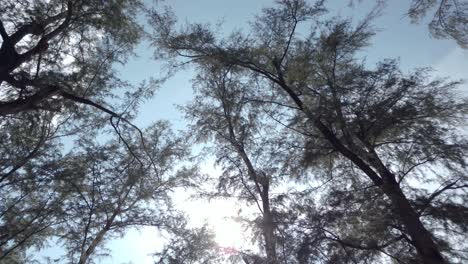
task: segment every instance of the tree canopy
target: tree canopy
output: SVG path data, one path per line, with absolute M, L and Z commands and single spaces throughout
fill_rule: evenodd
M 178 32 L 162 16 L 156 13 L 153 20 L 156 30 L 155 45 L 165 47 L 165 56 L 180 56 L 202 69 L 213 71 L 213 67 L 225 67 L 239 76 L 243 93 L 248 93 L 247 98 L 282 108 L 271 120 L 286 125 L 304 148 L 302 164 L 319 172 L 325 167 L 330 174 L 343 175 L 338 182 L 330 181 L 333 188 L 332 197 L 340 200 L 338 195 L 356 187 L 374 188 L 382 200 L 383 219 L 369 220 L 385 233 L 389 241 L 368 245 L 347 243 L 360 238 L 341 240 L 342 235 L 329 233 L 345 247 L 379 250 L 396 241 L 407 243 L 405 256 L 393 255 L 383 251 L 397 260 L 418 259 L 425 263 L 443 263 L 460 258 L 457 239 L 442 239 L 447 234 L 454 231 L 450 238 L 454 238 L 466 228 L 458 219 L 445 215 L 443 219 L 426 211 L 434 202 L 434 208 L 456 207 L 462 218 L 466 211 L 462 203 L 465 192 L 456 192 L 466 187 L 465 158 L 466 140 L 457 133 L 465 118 L 467 107 L 466 100 L 456 98 L 454 89 L 459 83 L 441 79 L 431 78 L 427 69 L 418 69 L 409 74 L 403 74 L 395 61 L 385 60 L 372 69 L 357 57 L 357 52 L 368 45 L 370 37 L 374 34 L 371 24 L 375 11 L 355 25 L 345 19 L 326 20 L 319 17 L 324 10 L 320 2 L 312 6 L 304 1 L 281 1 L 275 8 L 266 8 L 254 22 L 250 33 L 235 32 L 226 38 L 218 38 L 208 27 L 198 24 L 190 24 Z M 441 188 L 431 194 L 415 182 L 431 182 Z M 366 201 L 358 192 L 352 192 L 356 199 Z M 439 229 L 445 229 L 443 237 L 435 233 Z M 364 217 L 371 213 L 353 213 Z M 318 177 L 310 175 L 311 182 Z M 299 27 L 312 29 L 299 31 Z M 350 181 L 345 181 L 344 174 Z
M 167 123 L 159 122 L 144 131 L 132 123 L 139 103 L 153 94 L 159 82 L 152 79 L 137 86 L 121 79 L 114 65 L 124 63 L 144 36 L 144 29 L 135 17 L 145 11 L 142 3 L 134 1 L 1 1 L 0 6 L 0 30 L 2 41 L 0 51 L 0 95 L 1 161 L 0 194 L 2 202 L 0 206 L 0 261 L 16 263 L 22 259 L 30 264 L 36 257 L 30 254 L 32 249 L 40 249 L 47 246 L 50 239 L 56 239 L 66 249 L 69 263 L 91 263 L 91 258 L 110 236 L 122 233 L 131 226 L 169 226 L 179 218 L 172 212 L 168 191 L 190 181 L 176 172 L 185 158 L 188 150 L 177 136 L 171 132 Z
M 431 34 L 437 38 L 453 38 L 461 48 L 468 48 L 468 41 L 467 37 L 468 33 L 468 22 L 467 18 L 468 12 L 468 3 L 462 1 L 454 0 L 450 1 L 444 0 L 437 1 L 433 0 L 413 0 L 407 13 L 414 23 L 418 23 L 430 12 L 434 12 L 434 14 L 428 25 Z
M 65 263 L 99 263 L 100 256 L 106 256 L 106 242 L 125 235 L 131 228 L 156 227 L 161 247 L 154 247 L 154 262 L 162 264 L 191 263 L 295 264 L 316 263 L 415 263 L 434 264 L 467 262 L 468 196 L 466 119 L 468 112 L 468 99 L 459 91 L 462 81 L 439 77 L 429 68 L 423 67 L 404 72 L 398 60 L 389 58 L 370 65 L 364 54 L 377 30 L 372 25 L 383 7 L 379 5 L 359 20 L 329 15 L 325 1 L 279 0 L 254 17 L 248 30 L 235 30 L 229 35 L 209 25 L 189 21 L 182 25 L 173 12 L 157 3 L 121 0 L 105 1 L 57 0 L 15 1 L 6 0 L 0 3 L 0 238 L 0 263 L 42 263 L 36 253 L 54 243 L 64 250 L 63 258 L 47 261 Z M 151 97 L 166 75 L 150 76 L 139 84 L 127 82 L 125 68 L 119 73 L 116 66 L 135 56 L 135 47 L 145 41 L 153 44 L 155 58 L 168 64 L 171 73 L 187 67 L 195 70 L 192 101 L 178 107 L 185 115 L 188 126 L 182 131 L 174 131 L 169 121 L 155 120 L 146 128 L 135 125 L 139 105 Z M 203 201 L 230 199 L 241 205 L 239 212 L 232 209 L 232 218 L 241 224 L 250 239 L 250 246 L 239 248 L 219 246 L 209 222 L 198 226 L 172 202 L 183 192 Z M 457 1 L 412 1 L 408 13 L 413 22 L 419 22 L 431 8 L 438 10 L 429 26 L 434 36 L 455 39 L 462 48 L 466 47 L 466 5 Z M 205 176 L 201 167 L 211 159 L 220 172 Z

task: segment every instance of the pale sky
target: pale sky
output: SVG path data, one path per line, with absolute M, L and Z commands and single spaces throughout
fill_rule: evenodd
M 381 31 L 373 38 L 372 46 L 366 49 L 363 54 L 370 66 L 378 61 L 387 58 L 399 58 L 403 70 L 408 71 L 416 67 L 434 67 L 437 76 L 448 76 L 454 79 L 468 79 L 468 51 L 458 48 L 454 41 L 434 39 L 429 35 L 426 24 L 416 25 L 410 24 L 409 19 L 403 15 L 411 3 L 407 0 L 389 1 L 381 17 L 376 19 L 375 24 Z M 222 28 L 227 33 L 234 29 L 248 28 L 247 22 L 264 7 L 273 2 L 269 0 L 167 0 L 166 4 L 172 7 L 180 21 L 217 23 L 221 18 L 224 22 Z M 192 98 L 192 94 L 190 80 L 195 76 L 193 70 L 188 69 L 178 73 L 165 83 L 155 97 L 142 106 L 136 122 L 138 126 L 143 127 L 158 119 L 166 119 L 171 121 L 176 129 L 182 129 L 185 123 L 180 112 L 176 109 L 175 104 L 183 104 Z M 161 240 L 155 230 L 147 228 L 140 232 L 132 231 L 122 238 L 109 242 L 108 246 L 111 256 L 97 261 L 104 264 L 125 263 L 146 264 L 153 263 L 149 255 L 160 245 Z M 194 219 L 195 223 L 201 223 L 206 217 L 218 233 L 228 229 L 230 233 L 219 234 L 219 243 L 239 245 L 241 238 L 236 235 L 243 231 L 238 227 L 223 218 L 237 211 L 233 202 L 218 202 L 210 204 L 199 201 L 185 202 L 179 194 L 178 200 L 181 208 L 187 211 Z M 119 67 L 123 78 L 135 83 L 152 76 L 157 78 L 161 64 L 152 59 L 152 50 L 147 43 L 139 46 L 137 53 L 139 57 L 131 60 L 123 68 Z M 338 14 L 344 17 L 352 16 L 356 20 L 370 9 L 376 1 L 356 1 L 354 8 L 347 5 L 348 1 L 340 1 L 334 0 L 325 5 L 331 9 L 332 16 Z M 208 164 L 202 169 L 215 175 L 217 170 Z M 46 250 L 46 254 L 57 255 L 58 250 Z M 468 91 L 466 84 L 464 90 Z

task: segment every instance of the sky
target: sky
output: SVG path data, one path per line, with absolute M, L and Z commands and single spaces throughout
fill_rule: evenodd
M 453 40 L 435 39 L 430 36 L 426 24 L 411 24 L 405 12 L 409 6 L 409 0 L 389 0 L 380 17 L 376 18 L 375 25 L 379 31 L 372 41 L 372 45 L 361 53 L 370 67 L 382 59 L 391 58 L 399 58 L 403 72 L 408 72 L 417 67 L 431 67 L 436 70 L 435 75 L 446 76 L 456 79 L 468 79 L 468 51 L 460 49 Z M 222 31 L 228 33 L 236 29 L 248 29 L 248 22 L 264 7 L 271 5 L 271 0 L 167 0 L 165 4 L 170 5 L 180 21 L 211 23 L 216 23 L 222 20 Z M 186 123 L 175 105 L 182 105 L 192 98 L 191 80 L 194 76 L 194 69 L 186 69 L 176 73 L 162 85 L 155 97 L 142 104 L 136 123 L 140 128 L 160 119 L 170 120 L 175 129 L 183 129 Z M 110 257 L 100 259 L 98 263 L 108 264 L 115 263 L 129 263 L 142 264 L 153 263 L 149 255 L 162 243 L 156 230 L 147 228 L 139 231 L 132 230 L 122 238 L 112 240 L 107 244 L 110 251 Z M 179 195 L 177 199 L 179 204 L 198 224 L 206 218 L 210 224 L 214 225 L 219 237 L 217 241 L 228 245 L 243 242 L 239 236 L 242 231 L 239 227 L 223 218 L 237 211 L 233 202 L 215 202 L 210 204 L 199 201 L 185 201 L 183 196 Z M 117 67 L 121 72 L 122 77 L 130 82 L 137 83 L 150 77 L 158 77 L 162 70 L 162 63 L 153 59 L 153 48 L 147 43 L 143 43 L 135 50 L 139 57 L 131 59 L 126 65 Z M 355 1 L 354 6 L 350 7 L 347 1 L 328 1 L 327 7 L 331 9 L 329 14 L 350 17 L 355 21 L 367 13 L 374 5 L 376 1 Z M 219 171 L 208 162 L 202 167 L 205 172 L 215 175 Z M 46 254 L 57 256 L 58 250 L 52 250 Z M 466 84 L 462 92 L 468 92 Z M 221 234 L 222 230 L 228 230 Z
M 378 33 L 373 37 L 371 46 L 363 51 L 363 57 L 370 66 L 381 60 L 388 58 L 399 58 L 403 71 L 408 71 L 417 67 L 435 67 L 443 75 L 450 75 L 454 73 L 438 68 L 439 64 L 444 61 L 445 66 L 455 70 L 457 78 L 464 76 L 463 67 L 450 66 L 466 63 L 466 57 L 467 51 L 462 51 L 452 40 L 440 39 L 435 39 L 430 36 L 425 23 L 417 25 L 410 23 L 409 19 L 405 14 L 410 2 L 406 0 L 389 1 L 383 10 L 381 16 L 375 19 L 375 23 Z M 271 6 L 272 0 L 166 0 L 166 4 L 172 7 L 180 22 L 198 22 L 215 24 L 223 20 L 221 30 L 227 34 L 234 30 L 241 29 L 248 29 L 248 23 L 264 7 Z M 185 123 L 181 114 L 174 106 L 188 101 L 192 96 L 190 80 L 195 76 L 193 70 L 188 69 L 179 72 L 165 83 L 154 98 L 142 106 L 136 122 L 140 125 L 147 125 L 156 119 L 169 119 L 177 128 L 182 128 Z M 152 76 L 157 78 L 161 72 L 161 62 L 154 61 L 153 56 L 154 48 L 147 43 L 142 43 L 137 50 L 138 58 L 130 60 L 122 69 L 122 77 L 136 83 Z M 351 17 L 356 22 L 374 7 L 376 1 L 356 1 L 351 8 L 346 0 L 327 1 L 326 6 L 330 9 L 329 16 Z M 447 57 L 452 53 L 451 61 L 447 61 Z M 458 56 L 452 55 L 454 51 Z

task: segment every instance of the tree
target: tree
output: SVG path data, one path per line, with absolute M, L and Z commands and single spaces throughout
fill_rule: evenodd
M 465 49 L 468 48 L 468 27 L 466 26 L 468 23 L 468 4 L 465 2 L 457 0 L 412 0 L 407 12 L 408 17 L 410 18 L 412 23 L 416 24 L 425 21 L 428 14 L 433 12 L 433 16 L 429 19 L 428 27 L 429 31 L 434 38 L 446 38 L 455 40 L 459 46 Z M 376 1 L 379 3 L 383 3 L 385 1 Z M 350 1 L 350 5 L 354 3 L 354 1 Z
M 211 230 L 210 231 L 206 225 L 199 228 L 188 228 L 186 223 L 176 228 L 169 230 L 171 234 L 171 238 L 169 242 L 161 251 L 155 254 L 157 264 L 174 264 L 181 263 L 200 264 L 223 263 L 224 258 L 220 255 L 214 239 L 214 235 Z
M 108 1 L 104 4 L 100 1 L 59 1 L 3 1 L 0 7 L 2 15 L 0 22 L 0 30 L 2 41 L 0 52 L 0 85 L 2 89 L 2 101 L 0 105 L 0 115 L 4 116 L 26 111 L 42 110 L 60 112 L 70 108 L 70 104 L 85 104 L 97 107 L 103 97 L 109 95 L 109 83 L 119 87 L 123 85 L 116 77 L 111 67 L 113 63 L 123 61 L 142 36 L 142 29 L 134 20 L 135 13 L 142 8 L 142 3 L 131 1 Z M 95 101 L 87 99 L 92 97 Z
M 122 145 L 115 141 L 102 145 L 92 142 L 81 142 L 80 149 L 68 154 L 64 159 L 62 168 L 56 172 L 57 184 L 63 193 L 68 194 L 63 202 L 64 212 L 60 217 L 63 221 L 57 235 L 67 248 L 70 263 L 90 264 L 90 258 L 102 246 L 106 238 L 117 235 L 121 235 L 130 227 L 152 226 L 160 228 L 170 227 L 178 221 L 178 216 L 172 213 L 169 191 L 177 187 L 186 186 L 189 181 L 186 172 L 177 174 L 175 168 L 175 162 L 182 159 L 187 153 L 187 148 L 169 129 L 167 123 L 159 122 L 145 132 L 152 139 L 147 142 L 147 149 L 142 146 L 139 139 L 134 137 L 129 143 L 133 150 L 132 154 Z
M 327 201 L 332 197 L 336 199 L 337 192 L 323 199 L 323 205 L 316 207 L 313 203 L 313 192 L 323 192 L 322 188 L 327 180 L 310 189 L 294 180 L 308 177 L 312 171 L 303 168 L 297 151 L 290 151 L 300 145 L 295 137 L 290 137 L 290 131 L 274 120 L 279 120 L 284 112 L 278 107 L 254 97 L 257 86 L 251 82 L 247 83 L 242 82 L 243 73 L 218 65 L 201 68 L 195 82 L 196 98 L 184 109 L 188 119 L 192 121 L 191 134 L 195 136 L 198 142 L 212 142 L 206 151 L 215 155 L 217 164 L 222 166 L 222 173 L 219 177 L 215 192 L 202 193 L 201 196 L 209 199 L 230 197 L 257 209 L 258 216 L 250 216 L 236 217 L 252 231 L 252 240 L 259 244 L 260 252 L 255 254 L 243 248 L 234 249 L 232 254 L 248 263 L 309 263 L 308 258 L 312 264 L 326 261 L 319 251 L 326 252 L 326 256 L 346 264 L 351 259 L 363 259 L 364 255 L 369 259 L 379 261 L 379 256 L 374 252 L 354 252 L 330 245 L 337 241 L 345 243 L 332 235 L 339 225 L 342 229 L 347 221 L 339 219 L 347 216 L 346 212 L 340 213 L 336 206 L 330 209 Z M 373 232 L 372 236 L 377 236 L 383 233 Z M 295 190 L 299 184 L 302 191 Z M 306 253 L 306 247 L 311 250 Z
M 248 203 L 256 205 L 260 214 L 258 218 L 258 228 L 261 232 L 263 239 L 263 246 L 266 257 L 265 261 L 272 264 L 277 263 L 276 242 L 275 212 L 271 202 L 272 198 L 270 192 L 278 173 L 280 164 L 275 166 L 276 160 L 266 154 L 274 149 L 269 149 L 268 142 L 271 138 L 267 134 L 260 124 L 259 114 L 251 111 L 242 91 L 242 87 L 237 86 L 235 74 L 227 70 L 211 67 L 204 70 L 197 80 L 197 84 L 199 93 L 191 105 L 187 106 L 185 110 L 189 119 L 193 119 L 195 124 L 190 130 L 199 135 L 199 140 L 205 140 L 209 137 L 214 139 L 215 147 L 211 150 L 216 153 L 217 163 L 223 164 L 223 175 L 219 177 L 218 189 L 219 193 L 214 195 L 240 197 Z
M 17 252 L 21 252 L 32 246 L 40 247 L 49 235 L 51 226 L 59 222 L 56 217 L 59 210 L 62 197 L 56 191 L 53 186 L 54 178 L 54 171 L 59 167 L 60 153 L 60 145 L 56 137 L 56 127 L 52 126 L 49 117 L 25 114 L 20 114 L 14 119 L 2 120 L 0 151 L 2 153 L 0 187 L 0 195 L 2 202 L 0 206 L 0 261 Z M 24 119 L 32 124 L 24 127 Z
M 65 160 L 63 142 L 70 146 L 73 139 L 95 137 L 106 133 L 102 129 L 107 121 L 128 151 L 133 154 L 135 146 L 130 146 L 128 131 L 136 131 L 142 145 L 145 140 L 141 131 L 130 122 L 139 103 L 144 98 L 152 95 L 157 82 L 151 81 L 135 87 L 120 79 L 114 68 L 116 63 L 124 63 L 137 43 L 142 39 L 143 29 L 135 20 L 136 12 L 144 9 L 142 3 L 134 1 L 69 1 L 1 1 L 0 6 L 0 33 L 2 41 L 0 51 L 0 132 L 2 136 L 0 153 L 2 157 L 0 161 L 0 196 L 4 202 L 0 208 L 0 260 L 32 247 L 41 247 L 48 238 L 54 235 L 58 224 L 63 224 L 64 204 L 69 195 L 58 188 L 56 175 Z M 108 106 L 111 99 L 112 106 Z
M 50 147 L 56 152 L 53 157 L 40 153 L 8 179 L 2 187 L 2 222 L 1 259 L 6 261 L 16 254 L 22 254 L 32 247 L 41 248 L 49 238 L 56 238 L 59 243 L 64 243 L 70 263 L 90 263 L 92 255 L 97 255 L 96 250 L 102 248 L 106 238 L 123 234 L 130 227 L 152 226 L 164 229 L 176 225 L 180 221 L 170 202 L 169 192 L 177 187 L 186 187 L 192 184 L 191 181 L 197 174 L 194 168 L 174 165 L 185 157 L 189 150 L 180 139 L 171 132 L 167 123 L 158 122 L 144 132 L 151 139 L 143 142 L 139 135 L 134 135 L 130 132 L 123 132 L 118 139 L 126 138 L 126 145 L 114 139 L 104 144 L 95 142 L 92 135 L 80 139 L 73 151 L 65 155 L 61 155 L 59 149 Z M 44 147 L 40 150 L 50 150 Z
M 195 81 L 196 98 L 185 109 L 188 119 L 192 121 L 191 132 L 199 142 L 211 141 L 214 143 L 206 151 L 216 156 L 218 165 L 222 165 L 223 171 L 219 177 L 216 192 L 201 195 L 210 199 L 231 197 L 258 209 L 259 217 L 238 217 L 253 233 L 253 240 L 258 240 L 263 256 L 240 249 L 234 249 L 234 254 L 247 262 L 272 263 L 354 263 L 356 259 L 372 262 L 381 261 L 380 251 L 398 260 L 399 258 L 384 251 L 385 248 L 403 239 L 403 236 L 395 237 L 385 230 L 385 225 L 380 224 L 382 219 L 371 215 L 383 216 L 386 212 L 379 207 L 389 208 L 384 202 L 374 201 L 381 195 L 373 190 L 362 188 L 365 193 L 353 198 L 350 190 L 344 190 L 340 188 L 348 177 L 345 173 L 338 173 L 336 168 L 317 185 L 307 188 L 300 183 L 302 191 L 294 190 L 283 191 L 297 185 L 294 179 L 304 179 L 313 173 L 303 167 L 300 160 L 301 154 L 297 150 L 300 143 L 296 137 L 289 135 L 290 131 L 274 120 L 281 120 L 281 115 L 285 114 L 278 105 L 272 105 L 255 97 L 257 86 L 251 82 L 247 83 L 242 82 L 242 72 L 236 72 L 229 68 L 213 68 L 202 68 Z M 342 181 L 338 184 L 325 188 L 331 177 L 338 174 Z M 324 196 L 321 203 L 317 206 L 313 201 L 318 191 Z M 363 183 L 353 180 L 351 186 L 356 188 L 356 194 Z M 359 205 L 357 209 L 340 200 L 346 200 Z M 380 244 L 372 245 L 373 241 L 385 241 Z M 367 202 L 370 195 L 374 198 Z M 348 231 L 350 225 L 354 226 Z
M 280 2 L 276 8 L 266 8 L 253 24 L 250 34 L 234 33 L 228 38 L 218 40 L 210 30 L 202 25 L 192 24 L 178 32 L 173 29 L 174 20 L 164 20 L 164 14 L 154 14 L 151 21 L 156 30 L 154 39 L 156 47 L 163 47 L 165 56 L 181 56 L 202 67 L 221 64 L 242 72 L 247 84 L 260 79 L 263 85 L 258 93 L 260 100 L 284 105 L 292 111 L 288 125 L 311 136 L 304 138 L 305 162 L 312 166 L 320 159 L 329 158 L 336 164 L 345 163 L 352 164 L 349 171 L 356 180 L 363 177 L 383 194 L 385 199 L 391 206 L 390 214 L 395 216 L 401 228 L 397 231 L 407 237 L 406 241 L 417 254 L 422 263 L 447 263 L 446 258 L 453 259 L 458 257 L 452 250 L 458 247 L 449 240 L 442 243 L 442 238 L 432 227 L 442 227 L 447 234 L 459 234 L 464 237 L 458 230 L 466 228 L 459 220 L 467 210 L 460 201 L 466 200 L 465 154 L 466 142 L 456 131 L 465 117 L 467 108 L 466 100 L 455 98 L 453 89 L 459 83 L 442 80 L 431 80 L 427 70 L 421 69 L 407 75 L 401 73 L 395 61 L 385 61 L 368 71 L 365 64 L 357 59 L 356 52 L 366 45 L 373 34 L 370 24 L 373 13 L 354 27 L 347 20 L 320 21 L 317 16 L 323 9 L 320 5 L 310 6 L 304 1 L 285 1 Z M 457 217 L 423 214 L 427 207 L 418 205 L 419 200 L 446 208 L 456 208 Z M 441 184 L 440 189 L 432 194 L 420 186 L 411 185 L 410 178 L 425 183 Z M 298 28 L 308 21 L 312 23 L 312 32 L 298 32 Z M 444 222 L 457 226 L 455 231 L 443 227 Z
M 136 88 L 119 78 L 113 67 L 117 63 L 124 63 L 137 43 L 142 39 L 143 29 L 134 18 L 137 12 L 143 10 L 143 4 L 137 1 L 108 1 L 104 4 L 100 1 L 1 1 L 0 31 L 2 39 L 0 51 L 0 89 L 1 93 L 0 116 L 1 120 L 14 119 L 20 114 L 33 117 L 22 118 L 24 127 L 35 125 L 31 121 L 44 116 L 50 122 L 55 122 L 62 125 L 60 133 L 69 135 L 84 130 L 99 128 L 109 120 L 123 129 L 127 127 L 137 128 L 129 122 L 138 103 L 144 98 L 152 95 L 157 82 L 151 81 Z M 105 100 L 113 100 L 111 108 Z M 121 104 L 117 99 L 123 99 Z
M 454 0 L 450 1 L 446 0 L 435 1 L 437 0 L 412 0 L 411 5 L 407 13 L 414 23 L 421 21 L 430 11 L 435 10 L 434 15 L 428 25 L 430 31 L 433 36 L 437 38 L 453 38 L 461 48 L 468 48 L 468 3 L 462 1 Z

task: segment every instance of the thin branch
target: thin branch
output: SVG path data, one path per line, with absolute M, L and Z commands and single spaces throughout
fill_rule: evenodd
M 0 36 L 1 36 L 4 43 L 8 42 L 10 39 L 9 35 L 7 33 L 3 24 L 3 22 L 0 18 Z
M 459 186 L 455 186 L 455 184 L 461 180 L 461 178 L 458 178 L 458 179 L 452 182 L 441 188 L 441 187 L 429 196 L 424 204 L 421 208 L 418 213 L 420 215 L 429 207 L 430 203 L 434 200 L 440 195 L 444 192 L 448 190 L 453 190 L 457 189 L 468 188 L 468 186 L 467 184 Z
M 288 105 L 278 102 L 271 100 L 263 100 L 259 99 L 247 98 L 244 102 L 244 103 L 255 102 L 269 104 L 273 104 L 284 107 L 291 109 L 297 110 L 301 110 L 297 107 L 293 107 L 295 106 Z

